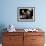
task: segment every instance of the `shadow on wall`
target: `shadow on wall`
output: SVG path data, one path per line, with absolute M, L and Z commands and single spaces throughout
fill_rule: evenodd
M 2 38 L 3 34 L 1 34 L 7 30 L 4 30 L 4 28 L 6 28 L 4 24 L 0 24 L 0 43 L 2 43 Z

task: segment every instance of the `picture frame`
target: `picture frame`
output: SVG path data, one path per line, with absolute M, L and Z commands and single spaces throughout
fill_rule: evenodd
M 35 7 L 18 7 L 17 10 L 17 21 L 20 22 L 34 22 L 35 20 Z

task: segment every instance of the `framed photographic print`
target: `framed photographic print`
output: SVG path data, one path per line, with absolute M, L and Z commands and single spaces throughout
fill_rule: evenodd
M 21 21 L 24 22 L 34 22 L 35 20 L 35 7 L 18 7 L 17 10 L 17 20 L 21 22 Z

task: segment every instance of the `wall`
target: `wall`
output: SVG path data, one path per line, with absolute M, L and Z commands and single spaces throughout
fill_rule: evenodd
M 1 6 L 1 10 L 0 21 L 0 26 L 2 24 L 6 26 L 10 24 L 12 24 L 17 28 L 28 28 L 31 27 L 29 28 L 33 27 L 33 28 L 37 27 L 41 27 L 46 28 L 46 20 L 45 22 L 46 18 L 46 7 L 45 3 L 46 5 L 46 0 L 1 0 L 0 2 Z M 17 7 L 26 7 L 24 6 L 29 7 L 35 7 L 35 22 L 18 22 L 17 19 Z

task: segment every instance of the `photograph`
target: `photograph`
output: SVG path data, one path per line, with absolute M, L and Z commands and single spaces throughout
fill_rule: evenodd
M 29 21 L 30 22 L 35 20 L 35 7 L 18 7 L 17 12 L 17 20 L 20 21 L 26 21 L 24 22 L 28 21 L 27 22 Z

